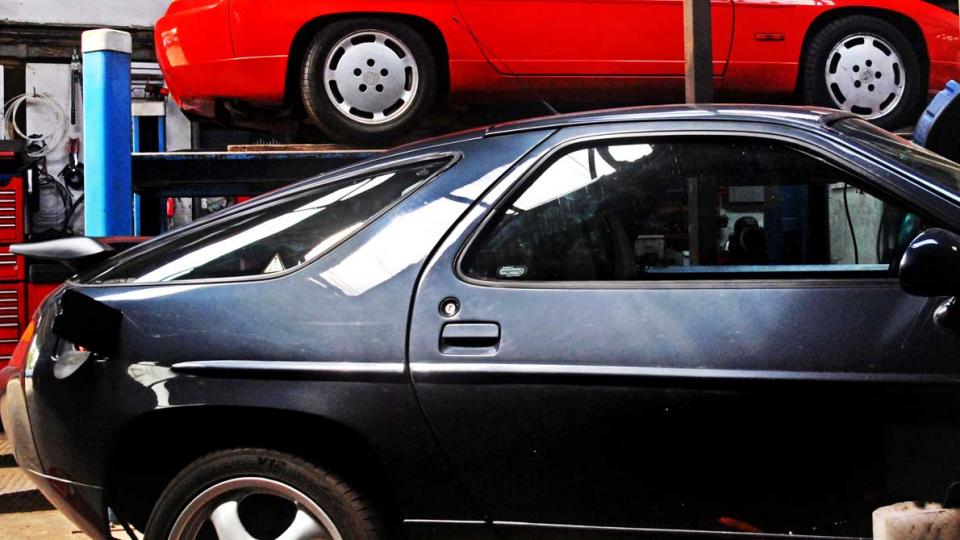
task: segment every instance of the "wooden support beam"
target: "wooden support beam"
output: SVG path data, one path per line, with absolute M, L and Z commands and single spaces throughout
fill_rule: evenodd
M 713 101 L 712 30 L 710 0 L 683 0 L 684 14 L 684 41 L 686 70 L 685 75 L 685 94 L 687 103 L 709 103 Z
M 69 62 L 73 52 L 79 48 L 82 31 L 100 27 L 97 25 L 69 25 L 5 22 L 0 19 L 0 60 L 15 60 L 25 62 Z M 156 56 L 152 29 L 142 28 L 135 28 L 126 30 L 132 34 L 133 50 L 131 59 L 135 61 L 156 62 Z M 1 5 L 7 0 L 0 0 Z

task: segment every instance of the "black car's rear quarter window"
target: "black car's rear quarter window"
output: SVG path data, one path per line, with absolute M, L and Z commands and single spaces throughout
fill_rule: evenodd
M 274 202 L 262 204 L 251 209 L 179 234 L 163 245 L 112 267 L 86 281 L 97 284 L 142 283 L 236 278 L 270 275 L 294 268 L 317 258 L 344 240 L 380 213 L 423 184 L 449 163 L 449 159 L 434 159 L 322 184 Z

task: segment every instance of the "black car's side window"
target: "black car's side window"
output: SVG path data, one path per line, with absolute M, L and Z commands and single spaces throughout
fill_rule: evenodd
M 779 141 L 726 137 L 678 137 L 571 147 L 554 159 L 503 204 L 466 251 L 460 269 L 469 278 L 508 281 L 566 281 L 679 279 L 711 276 L 729 279 L 802 275 L 885 274 L 904 247 L 924 227 L 918 217 L 881 196 L 866 192 L 853 175 L 804 150 Z
M 90 279 L 91 283 L 109 284 L 122 283 L 148 283 L 203 279 L 217 279 L 269 275 L 299 266 L 319 257 L 357 230 L 379 213 L 428 180 L 449 163 L 450 159 L 440 159 L 379 171 L 374 174 L 325 183 L 273 203 L 259 206 L 203 227 L 178 233 L 165 245 L 115 266 Z

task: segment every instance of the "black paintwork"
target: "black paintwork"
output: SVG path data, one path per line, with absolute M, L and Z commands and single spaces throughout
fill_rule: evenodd
M 923 232 L 914 239 L 905 251 L 900 264 L 900 280 L 905 291 L 918 296 L 954 296 L 960 294 L 960 236 L 945 230 L 935 228 Z
M 923 0 L 926 2 L 956 14 L 960 13 L 960 7 L 956 2 L 952 2 L 949 0 Z
M 666 529 L 685 529 L 703 537 L 744 521 L 770 533 L 868 537 L 871 508 L 900 499 L 939 499 L 960 473 L 958 336 L 933 322 L 933 312 L 945 299 L 908 296 L 894 278 L 605 283 L 592 286 L 539 285 L 493 286 L 457 276 L 458 255 L 499 199 L 557 147 L 593 137 L 680 133 L 743 134 L 792 141 L 858 171 L 864 183 L 896 197 L 946 230 L 960 231 L 959 199 L 825 127 L 831 112 L 769 107 L 682 107 L 609 111 L 506 125 L 404 148 L 325 177 L 357 173 L 420 156 L 455 155 L 459 162 L 318 260 L 275 278 L 124 286 L 71 283 L 44 303 L 38 323 L 39 359 L 24 385 L 10 381 L 1 408 L 22 466 L 46 476 L 40 487 L 85 530 L 103 535 L 106 503 L 141 524 L 152 485 L 162 485 L 176 467 L 217 445 L 273 445 L 319 457 L 342 447 L 375 474 L 363 480 L 411 537 L 664 536 Z M 67 378 L 55 378 L 50 326 L 69 290 L 123 312 L 116 353 L 88 361 Z M 451 296 L 460 302 L 456 314 L 446 317 L 438 307 Z M 163 237 L 118 257 L 162 248 Z

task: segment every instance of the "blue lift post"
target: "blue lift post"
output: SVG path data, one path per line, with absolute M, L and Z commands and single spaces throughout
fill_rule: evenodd
M 133 230 L 133 195 L 131 175 L 131 136 L 130 57 L 132 50 L 132 39 L 129 33 L 108 29 L 85 31 L 82 36 L 85 188 L 85 230 L 87 235 L 97 237 L 130 235 Z
M 141 152 L 140 143 L 140 116 L 132 115 L 131 135 L 132 139 L 131 152 L 136 153 Z M 141 203 L 140 196 L 134 192 L 133 197 L 133 236 L 140 236 L 141 210 Z
M 134 156 L 138 155 L 143 152 L 162 153 L 166 151 L 166 104 L 165 100 L 143 98 L 139 99 L 133 98 L 132 103 L 132 151 Z M 137 190 L 134 182 L 134 236 L 141 236 L 144 230 L 152 234 L 158 234 L 166 232 L 166 219 L 155 219 L 161 216 L 158 210 L 163 205 L 162 201 L 155 198 L 144 199 Z

